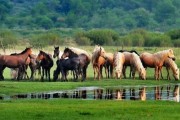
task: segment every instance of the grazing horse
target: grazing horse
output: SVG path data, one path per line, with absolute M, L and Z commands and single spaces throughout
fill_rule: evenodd
M 99 46 L 96 45 L 93 51 L 92 58 L 92 62 L 94 73 L 94 79 L 96 79 L 97 78 L 99 81 L 102 76 L 102 68 L 105 63 L 106 63 L 106 59 L 104 58 L 105 54 L 105 51 L 103 47 Z M 97 77 L 96 78 L 96 73 L 97 73 Z
M 113 58 L 114 63 L 115 73 L 116 79 L 120 78 L 121 79 L 122 78 L 122 74 L 123 66 L 125 61 L 125 57 L 123 53 L 119 52 L 116 52 L 114 55 L 114 60 Z
M 26 62 L 27 58 L 31 55 L 32 51 L 31 48 L 27 48 L 19 54 L 15 55 L 0 55 L 0 79 L 4 79 L 3 75 L 3 71 L 6 67 L 11 68 L 17 68 L 21 71 L 24 71 L 25 69 Z M 20 77 L 20 73 L 22 72 L 18 72 L 18 76 L 17 78 L 19 81 Z
M 75 80 L 79 79 L 78 78 L 79 69 L 81 68 L 79 68 L 80 64 L 80 59 L 79 59 L 76 57 L 72 58 L 66 59 L 60 59 L 58 63 L 57 67 L 53 74 L 53 80 L 56 81 L 60 72 L 61 72 L 62 76 L 62 79 L 65 81 L 67 81 L 67 71 L 70 70 L 74 71 L 75 72 L 74 79 Z
M 176 59 L 175 58 L 175 57 L 172 49 L 168 49 L 168 50 L 161 51 L 153 54 L 145 52 L 140 55 L 140 58 L 145 68 L 148 67 L 155 68 L 155 75 L 154 75 L 156 80 L 159 80 L 160 79 L 159 74 L 160 76 L 160 72 L 164 63 L 164 61 L 168 58 Z
M 123 74 L 125 79 L 126 77 L 126 70 L 127 66 L 130 66 L 130 69 L 129 78 L 131 78 L 131 73 L 132 75 L 131 71 L 132 73 L 130 61 L 131 59 L 131 53 L 133 53 L 133 52 L 137 54 L 139 56 L 138 52 L 134 50 L 126 51 L 128 50 L 119 50 L 119 52 L 123 53 L 125 57 L 125 62 L 123 68 Z
M 61 58 L 64 59 L 67 57 L 70 59 L 76 57 L 74 58 L 78 58 L 80 60 L 80 64 L 78 65 L 80 65 L 80 69 L 79 72 L 83 71 L 82 72 L 82 78 L 83 82 L 85 80 L 87 75 L 86 74 L 88 73 L 86 73 L 88 65 L 89 65 L 91 58 L 89 54 L 90 53 L 88 53 L 85 51 L 81 49 L 77 48 L 69 47 L 71 48 L 65 48 L 63 54 Z
M 53 60 L 51 56 L 43 51 L 40 50 L 38 55 L 36 59 L 39 63 L 40 61 L 40 65 L 42 68 L 42 73 L 41 78 L 42 82 L 44 79 L 44 75 L 45 73 L 46 77 L 49 81 L 50 83 L 50 70 L 52 67 L 54 63 L 53 64 Z
M 165 60 L 163 66 L 166 67 L 167 73 L 167 79 L 170 80 L 171 78 L 170 77 L 169 70 L 171 69 L 173 73 L 173 75 L 175 79 L 175 80 L 179 80 L 179 69 L 176 64 L 175 61 L 171 60 L 173 59 L 168 58 L 166 59 Z M 161 74 L 161 78 L 163 78 L 162 75 L 162 71 Z
M 143 80 L 147 79 L 146 78 L 146 71 L 141 61 L 139 56 L 135 53 L 133 53 L 135 52 L 131 53 L 131 58 L 130 62 L 132 71 L 132 76 L 134 80 L 135 78 L 135 72 L 138 71 L 139 73 L 139 78 L 141 78 Z

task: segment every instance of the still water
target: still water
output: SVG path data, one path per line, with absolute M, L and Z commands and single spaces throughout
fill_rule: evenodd
M 89 87 L 80 87 L 76 89 L 72 90 L 55 91 L 45 92 L 33 93 L 17 94 L 9 96 L 5 95 L 0 95 L 0 99 L 2 100 L 21 99 L 59 99 L 63 98 L 70 99 L 78 99 L 97 100 L 102 100 L 100 99 L 109 100 L 143 100 L 141 101 L 150 100 L 166 100 L 179 102 L 179 85 L 164 85 L 160 86 L 133 86 L 135 87 L 130 86 L 126 86 L 122 87 L 123 86 L 109 87 L 104 88 L 98 87 L 93 87 L 95 86 Z

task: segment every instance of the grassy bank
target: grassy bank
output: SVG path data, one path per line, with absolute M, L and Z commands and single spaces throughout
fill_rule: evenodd
M 144 102 L 140 101 L 114 101 L 97 100 L 93 101 L 89 100 L 65 100 L 61 99 L 61 100 L 55 99 L 57 100 L 30 100 L 22 101 L 24 100 L 6 101 L 0 101 L 0 107 L 1 105 L 0 114 L 0 119 L 3 120 L 7 119 L 10 120 L 26 119 L 27 120 L 37 120 L 35 119 L 42 120 L 50 119 L 53 120 L 59 119 L 66 120 L 83 120 L 87 119 L 98 120 L 115 120 L 120 119 L 124 120 L 128 119 L 139 120 L 156 120 L 154 119 L 163 120 L 175 120 L 179 118 L 180 118 L 180 116 L 179 112 L 180 108 L 179 103 L 172 102 L 168 101 L 148 101 Z

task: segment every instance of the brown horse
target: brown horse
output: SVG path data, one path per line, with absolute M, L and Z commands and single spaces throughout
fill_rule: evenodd
M 113 62 L 114 56 L 112 53 L 105 53 L 105 56 L 102 57 L 104 57 L 106 61 L 104 65 L 105 69 L 106 78 L 110 78 L 110 75 L 112 79 L 113 77 L 113 66 L 114 60 Z M 101 74 L 102 74 L 102 73 L 101 72 Z
M 26 62 L 27 58 L 31 55 L 32 51 L 31 48 L 27 48 L 19 54 L 15 55 L 1 55 L 0 58 L 0 79 L 4 79 L 3 75 L 3 71 L 6 67 L 11 68 L 17 68 L 21 71 L 24 71 L 25 70 Z M 18 78 L 17 78 L 19 81 L 20 77 L 20 73 L 22 72 L 18 72 Z
M 155 68 L 155 75 L 154 75 L 156 80 L 159 80 L 160 72 L 162 68 L 163 64 L 165 60 L 165 59 L 170 58 L 175 59 L 175 57 L 172 49 L 168 49 L 170 50 L 166 50 L 158 52 L 153 54 L 145 52 L 140 55 L 140 58 L 145 68 L 148 67 Z
M 43 51 L 40 50 L 38 55 L 36 59 L 39 63 L 40 61 L 40 65 L 42 68 L 42 73 L 41 78 L 42 82 L 44 79 L 44 75 L 45 73 L 46 77 L 49 81 L 50 83 L 50 70 L 52 67 L 54 63 L 53 64 L 53 60 L 51 56 Z
M 102 76 L 102 68 L 105 63 L 106 63 L 106 59 L 102 56 L 105 56 L 105 51 L 103 47 L 99 46 L 95 46 L 94 51 L 93 49 L 92 59 L 92 63 L 94 71 L 94 79 L 97 79 L 95 78 L 99 79 L 99 81 Z M 96 78 L 96 73 L 97 73 L 97 77 Z

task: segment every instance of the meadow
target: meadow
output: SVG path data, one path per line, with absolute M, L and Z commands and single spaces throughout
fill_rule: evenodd
M 31 100 L 25 99 L 27 100 L 0 100 L 0 107 L 1 105 L 0 114 L 0 119 L 44 119 L 63 119 L 67 120 L 72 119 L 178 119 L 180 116 L 178 111 L 180 110 L 179 103 L 174 102 L 170 101 L 133 101 L 101 100 L 87 100 L 65 99 L 38 100 L 40 99 Z M 172 80 L 170 81 L 164 79 L 159 81 L 154 80 L 154 69 L 148 68 L 147 71 L 147 80 L 139 80 L 137 73 L 135 80 L 129 78 L 120 80 L 112 78 L 113 79 L 108 79 L 104 78 L 100 80 L 93 80 L 93 71 L 92 66 L 90 63 L 87 73 L 88 77 L 85 82 L 78 81 L 73 83 L 71 74 L 68 78 L 70 80 L 67 82 L 60 82 L 60 79 L 56 82 L 47 82 L 49 81 L 41 82 L 36 75 L 36 80 L 23 80 L 19 81 L 15 80 L 11 80 L 10 75 L 10 71 L 7 67 L 4 72 L 5 80 L 0 82 L 0 95 L 12 95 L 18 93 L 42 92 L 46 91 L 67 90 L 74 89 L 78 87 L 91 86 L 107 87 L 112 86 L 129 86 L 140 85 L 149 86 L 154 85 L 175 84 L 179 84 L 179 81 L 175 81 L 171 75 Z M 152 53 L 158 51 L 167 49 L 169 48 L 145 48 L 127 47 L 126 49 L 136 49 L 140 53 L 147 51 Z M 176 57 L 176 62 L 180 67 L 180 59 L 179 48 L 172 48 Z M 108 52 L 115 52 L 123 47 L 104 46 L 105 50 Z M 92 46 L 78 46 L 78 48 L 81 48 L 91 53 L 94 47 Z M 53 45 L 47 48 L 43 48 L 44 51 L 53 54 Z M 7 54 L 15 51 L 18 52 L 25 48 L 21 47 L 17 50 L 6 50 Z M 166 71 L 167 70 L 163 69 L 163 74 L 164 78 L 166 78 Z M 33 53 L 38 54 L 38 50 L 33 48 Z M 52 71 L 57 67 L 54 65 L 51 71 L 51 79 L 52 77 Z M 62 50 L 65 48 L 60 46 L 60 49 Z M 128 68 L 127 73 L 128 77 L 129 70 Z M 30 72 L 28 69 L 28 74 Z

